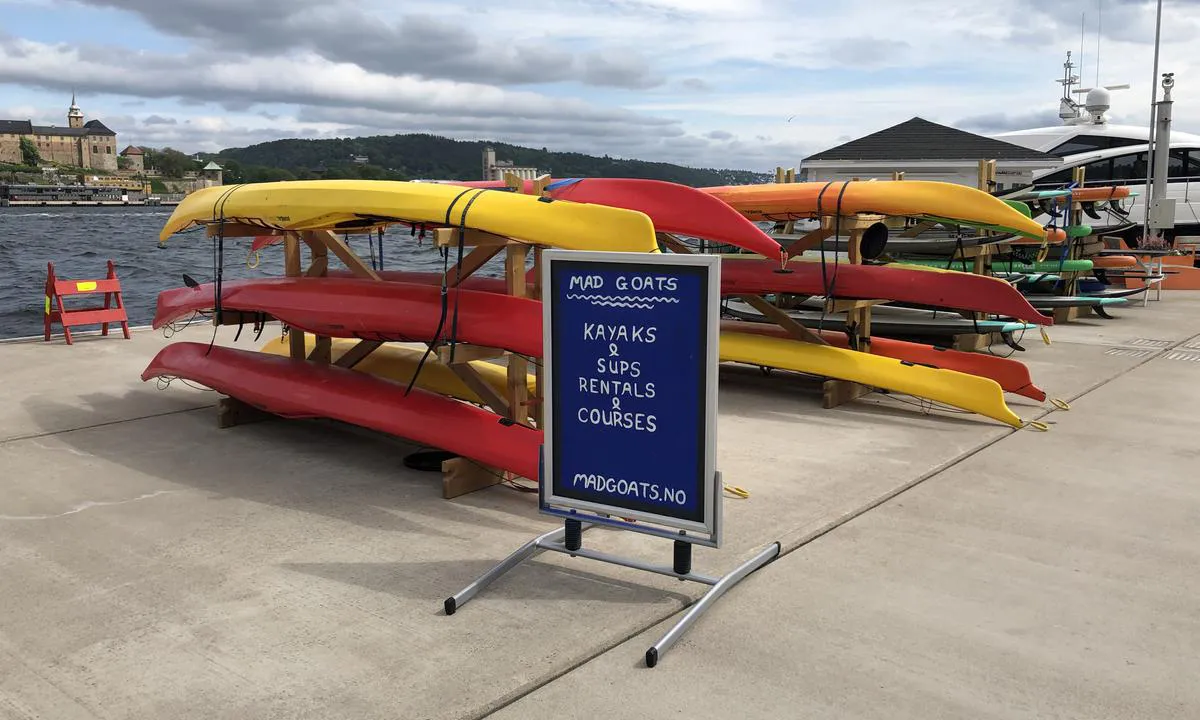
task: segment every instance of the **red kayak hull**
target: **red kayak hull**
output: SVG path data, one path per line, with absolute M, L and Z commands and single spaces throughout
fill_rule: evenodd
M 1053 317 L 1040 312 L 1012 285 L 996 278 L 965 273 L 931 273 L 927 271 L 882 266 L 839 264 L 835 269 L 832 263 L 826 263 L 826 273 L 829 278 L 836 278 L 833 296 L 844 299 L 881 299 L 999 315 L 1041 325 L 1053 325 Z M 785 293 L 804 295 L 827 295 L 820 264 L 815 262 L 790 262 L 787 267 L 792 272 L 780 273 L 778 263 L 760 259 L 732 260 L 721 263 L 722 295 Z M 382 271 L 379 276 L 388 281 L 440 284 L 442 274 L 434 272 Z M 505 281 L 500 278 L 472 277 L 463 283 L 464 288 L 485 292 L 506 293 Z
M 1053 325 L 1053 317 L 1040 312 L 1013 286 L 996 278 L 966 273 L 930 273 L 926 271 L 873 265 L 825 264 L 824 276 L 820 262 L 790 262 L 787 267 L 790 272 L 780 272 L 777 264 L 764 260 L 731 260 L 721 263 L 722 295 L 781 293 L 830 296 L 843 299 L 879 299 L 1000 315 L 1039 325 Z M 826 278 L 834 291 L 827 293 Z
M 689 186 L 657 180 L 626 178 L 577 178 L 553 181 L 546 191 L 552 199 L 600 205 L 639 211 L 650 217 L 657 230 L 722 242 L 773 259 L 782 257 L 783 247 L 731 206 L 714 196 Z M 456 181 L 449 184 L 473 187 L 504 188 L 503 181 Z M 532 191 L 532 181 L 525 180 L 525 192 Z
M 162 349 L 141 375 L 143 381 L 158 377 L 176 377 L 195 382 L 270 413 L 289 418 L 328 418 L 364 427 L 448 451 L 535 481 L 539 475 L 539 448 L 543 442 L 543 432 L 505 421 L 500 416 L 473 405 L 416 388 L 407 394 L 403 385 L 347 369 L 258 352 L 190 342 L 177 342 Z
M 335 277 L 272 278 L 225 282 L 222 286 L 222 307 L 231 310 L 265 313 L 292 327 L 318 335 L 379 341 L 428 342 L 453 338 L 460 342 L 500 348 L 524 355 L 541 355 L 541 306 L 538 301 L 476 290 L 452 290 L 446 294 L 447 312 L 439 334 L 442 302 L 440 287 L 434 284 Z M 198 311 L 214 309 L 214 286 L 208 283 L 197 288 L 177 288 L 159 293 L 153 327 L 158 328 Z
M 882 337 L 871 337 L 870 352 L 876 355 L 993 379 L 1004 391 L 1042 402 L 1047 398 L 1046 392 L 1034 384 L 1028 368 L 1017 360 L 979 353 L 966 352 L 937 348 L 933 346 Z M 792 337 L 782 328 L 771 324 L 739 321 L 723 321 L 721 327 L 722 331 L 743 333 L 785 338 Z M 842 348 L 849 348 L 849 339 L 844 332 L 826 330 L 814 331 L 832 345 Z

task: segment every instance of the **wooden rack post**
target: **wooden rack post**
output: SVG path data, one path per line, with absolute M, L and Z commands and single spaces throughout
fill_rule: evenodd
M 439 348 L 439 359 L 444 362 L 498 414 L 523 425 L 540 426 L 542 418 L 542 372 L 540 360 L 536 363 L 535 396 L 530 398 L 528 388 L 529 362 L 527 358 L 496 348 L 482 348 L 459 345 L 452 363 L 446 348 Z M 469 276 L 498 254 L 504 252 L 504 271 L 507 293 L 514 296 L 540 299 L 540 272 L 541 248 L 533 248 L 534 281 L 530 283 L 527 277 L 530 245 L 481 231 L 467 231 L 464 235 L 464 242 L 475 247 L 462 263 L 463 279 Z M 506 476 L 496 468 L 484 468 L 462 457 L 443 462 L 443 497 L 448 499 L 503 482 Z M 503 396 L 496 392 L 468 363 L 480 359 L 505 359 L 507 380 Z M 458 243 L 457 231 L 449 228 L 435 231 L 435 242 L 440 246 L 452 247 Z M 513 173 L 505 173 L 505 185 L 515 192 L 525 192 L 525 182 Z M 550 180 L 550 175 L 544 175 L 531 182 L 530 194 L 543 195 Z
M 880 299 L 856 300 L 841 300 L 826 297 L 826 313 L 847 313 L 847 329 L 852 331 L 851 346 L 861 352 L 870 352 L 872 306 L 887 301 Z M 829 217 L 822 219 L 822 224 L 836 234 L 839 227 L 847 231 L 847 250 L 849 264 L 862 265 L 861 244 L 862 238 L 867 229 L 886 218 L 876 215 L 855 215 L 841 218 Z M 830 409 L 852 401 L 873 392 L 874 388 L 854 382 L 837 379 L 826 379 L 823 383 L 823 408 Z

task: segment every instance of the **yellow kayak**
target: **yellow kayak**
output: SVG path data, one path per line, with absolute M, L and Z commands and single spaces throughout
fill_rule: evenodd
M 360 232 L 398 222 L 417 222 L 473 228 L 534 244 L 567 249 L 636 252 L 658 252 L 654 225 L 645 213 L 609 206 L 561 201 L 544 202 L 538 196 L 433 183 L 359 180 L 318 180 L 256 183 L 205 188 L 189 194 L 179 204 L 160 233 L 160 242 L 191 226 L 226 221 L 288 231 L 321 230 Z
M 421 358 L 426 353 L 422 349 L 395 344 L 384 344 L 354 366 L 354 370 L 406 385 L 410 382 Z M 479 404 L 483 402 L 449 367 L 438 362 L 436 356 L 431 356 L 425 363 L 414 386 L 461 400 Z M 481 360 L 469 363 L 486 382 L 503 395 L 507 388 L 507 370 L 502 366 Z M 285 356 L 291 354 L 288 338 L 281 337 L 265 344 L 259 351 L 271 354 Z M 334 362 L 357 344 L 356 340 L 333 338 L 331 355 Z M 315 345 L 315 336 L 305 333 L 306 352 L 311 352 Z M 530 394 L 535 393 L 535 379 L 532 373 L 527 380 Z
M 1022 420 L 1006 406 L 1001 386 L 992 379 L 949 370 L 905 363 L 896 359 L 850 350 L 789 339 L 722 331 L 720 342 L 720 360 L 729 361 L 789 370 L 845 380 L 923 398 L 983 415 L 1017 428 L 1024 426 Z
M 996 197 L 971 187 L 946 182 L 897 180 L 884 181 L 776 183 L 702 188 L 704 192 L 719 198 L 752 220 L 787 220 L 862 213 L 907 217 L 966 225 L 1039 239 L 1046 237 L 1047 229 Z
M 782 338 L 727 331 L 720 334 L 720 361 L 772 367 L 851 381 L 927 399 L 980 414 L 1018 428 L 1022 427 L 1022 420 L 1006 406 L 1001 386 L 991 379 L 954 371 L 904 363 L 892 358 Z M 403 345 L 385 344 L 355 366 L 357 371 L 405 384 L 409 382 L 424 351 Z M 449 368 L 433 360 L 426 360 L 415 386 L 469 402 L 483 402 Z M 502 394 L 506 390 L 507 372 L 504 367 L 484 361 L 473 361 L 472 365 L 489 384 Z M 281 338 L 265 344 L 261 351 L 279 355 L 289 354 L 288 340 Z M 335 338 L 332 342 L 332 356 L 335 361 L 355 345 L 357 341 Z M 528 378 L 529 394 L 535 393 L 535 378 L 531 373 Z M 314 345 L 313 336 L 305 334 L 306 348 L 310 352 Z

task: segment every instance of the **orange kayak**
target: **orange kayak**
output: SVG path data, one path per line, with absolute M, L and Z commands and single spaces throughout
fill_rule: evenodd
M 1090 258 L 1093 264 L 1093 268 L 1102 269 L 1113 269 L 1133 267 L 1137 266 L 1137 258 L 1131 255 L 1114 255 L 1112 256 L 1099 256 Z
M 862 213 L 871 213 L 899 217 L 911 217 L 971 226 L 1043 240 L 1046 236 L 1046 228 L 996 197 L 968 186 L 942 182 L 901 180 L 897 181 L 857 181 L 788 183 L 711 187 L 702 190 L 721 199 L 753 221 L 780 221 Z
M 1126 198 L 1130 196 L 1131 190 L 1130 186 L 1101 186 L 1097 187 L 1075 188 L 1070 189 L 1071 196 L 1075 201 L 1092 202 Z
M 881 337 L 872 337 L 870 345 L 871 354 L 992 379 L 1005 391 L 1041 402 L 1047 398 L 1045 391 L 1034 384 L 1028 369 L 1022 362 L 1013 359 L 979 353 L 941 349 L 928 345 Z M 773 324 L 723 320 L 721 327 L 722 332 L 733 332 L 786 338 L 791 337 L 783 328 Z M 835 347 L 848 348 L 849 342 L 846 333 L 822 329 L 820 336 Z

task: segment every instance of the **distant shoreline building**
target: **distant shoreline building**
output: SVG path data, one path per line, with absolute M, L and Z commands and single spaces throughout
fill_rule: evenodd
M 511 173 L 516 175 L 523 180 L 534 180 L 539 176 L 538 169 L 534 167 L 515 167 L 512 161 L 497 160 L 495 150 L 491 147 L 486 147 L 483 152 L 483 181 L 502 181 L 505 174 Z
M 0 162 L 19 165 L 24 163 L 20 143 L 23 137 L 32 141 L 43 161 L 83 168 L 112 172 L 117 172 L 116 133 L 97 120 L 85 121 L 83 111 L 78 107 L 74 94 L 67 115 L 68 123 L 67 127 L 33 125 L 30 120 L 0 120 Z
M 145 153 L 141 147 L 130 145 L 120 152 L 119 157 L 126 159 L 128 165 L 127 169 L 132 172 L 141 173 L 146 170 L 144 160 Z
M 918 116 L 909 120 L 803 158 L 797 180 L 809 182 L 844 181 L 855 177 L 889 179 L 894 171 L 904 172 L 907 180 L 936 180 L 975 187 L 979 183 L 979 160 L 996 160 L 996 184 L 989 192 L 1031 184 L 1034 172 L 1061 164 L 1061 158 L 1010 143 L 931 122 Z

